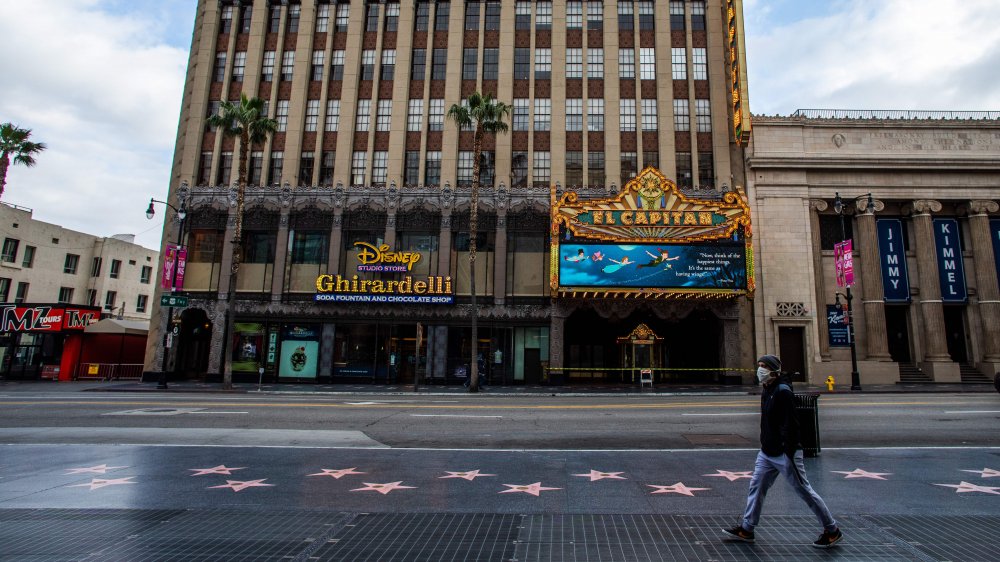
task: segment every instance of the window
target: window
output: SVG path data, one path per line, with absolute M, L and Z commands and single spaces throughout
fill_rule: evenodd
M 551 78 L 551 49 L 535 49 L 535 80 L 547 80 Z
M 587 74 L 589 79 L 603 79 L 604 75 L 604 68 L 603 49 L 588 49 Z
M 350 4 L 346 3 L 337 4 L 335 27 L 335 31 L 340 32 L 346 32 L 348 28 Z
M 603 2 L 599 1 L 592 1 L 587 1 L 587 8 L 588 30 L 603 30 Z
M 485 25 L 485 29 L 488 31 L 496 31 L 500 29 L 501 2 L 486 2 Z
M 97 306 L 97 291 L 94 289 L 87 289 L 87 306 Z
M 152 266 L 141 266 L 140 279 L 140 283 L 145 284 L 149 284 L 151 280 L 152 272 Z
M 362 50 L 361 67 L 361 80 L 373 80 L 376 60 L 376 50 Z
M 583 64 L 582 49 L 566 49 L 566 79 L 577 79 L 582 78 L 583 72 Z
M 291 264 L 326 264 L 329 256 L 328 248 L 329 232 L 317 231 L 304 231 L 296 230 L 292 237 Z
M 320 105 L 320 100 L 308 100 L 306 108 L 305 125 L 305 131 L 312 132 L 317 131 L 319 117 Z
M 445 80 L 447 71 L 447 49 L 433 49 L 432 72 L 431 80 Z
M 655 30 L 654 7 L 654 1 L 638 1 L 640 30 Z
M 672 78 L 675 80 L 687 80 L 686 52 L 685 48 L 671 48 L 671 58 Z
M 322 81 L 325 65 L 325 52 L 316 50 L 312 54 L 312 60 L 311 75 L 310 79 L 313 81 Z
M 244 77 L 246 60 L 246 52 L 234 52 L 234 58 L 232 74 L 232 80 L 235 82 L 242 82 Z
M 74 275 L 77 273 L 80 255 L 71 254 L 67 253 L 65 257 L 64 264 L 64 274 L 70 274 Z
M 291 4 L 288 8 L 286 23 L 286 33 L 297 33 L 298 31 L 301 12 L 301 5 L 297 4 Z
M 319 4 L 317 7 L 315 32 L 320 33 L 325 33 L 328 31 L 330 14 L 330 8 L 329 4 Z
M 659 169 L 659 153 L 656 151 L 643 151 L 643 164 L 645 168 L 651 166 Z
M 27 282 L 19 282 L 17 286 L 15 298 L 15 303 L 20 304 L 26 302 L 28 297 L 28 292 L 30 284 Z
M 463 61 L 462 80 L 475 80 L 477 76 L 478 64 L 478 50 L 475 48 L 467 48 L 463 50 Z
M 240 33 L 249 33 L 251 24 L 252 14 L 252 5 L 245 5 L 240 7 Z
M 653 99 L 643 99 L 641 103 L 642 111 L 642 131 L 656 131 L 658 127 L 657 110 L 657 100 Z
M 711 116 L 710 101 L 706 99 L 696 99 L 695 102 L 696 128 L 697 132 L 711 132 Z
M 674 127 L 675 131 L 690 131 L 690 120 L 689 101 L 685 99 L 673 99 L 674 113 Z
M 673 31 L 685 30 L 684 5 L 683 0 L 671 0 L 669 3 L 670 27 Z
M 210 174 L 212 162 L 212 152 L 202 152 L 199 162 L 198 183 L 204 185 L 208 184 L 210 180 Z
M 605 156 L 604 152 L 588 152 L 588 184 L 592 186 L 604 186 L 606 178 L 605 175 Z
M 583 99 L 566 99 L 566 131 L 583 131 Z
M 582 24 L 583 14 L 582 1 L 567 2 L 567 18 L 566 23 L 568 29 L 582 29 Z
M 63 304 L 68 304 L 72 303 L 72 300 L 74 289 L 70 287 L 60 287 L 57 302 Z
M 692 72 L 694 80 L 708 80 L 707 59 L 706 48 L 694 48 L 692 51 Z
M 379 10 L 379 5 L 376 3 L 369 3 L 367 7 L 365 32 L 378 32 Z
M 691 152 L 676 152 L 677 170 L 677 182 L 679 187 L 685 187 L 690 188 L 692 185 L 692 173 Z
M 442 131 L 444 127 L 444 99 L 431 99 L 429 102 L 428 129 L 430 131 Z
M 269 20 L 268 31 L 271 33 L 277 33 L 280 27 L 280 23 L 281 7 L 278 5 L 272 5 L 269 10 Z
M 287 130 L 288 115 L 289 109 L 289 100 L 278 100 L 277 102 L 275 118 L 277 125 L 277 132 L 283 132 Z
M 92 266 L 91 277 L 98 277 L 101 275 L 102 263 L 103 261 L 101 257 L 94 257 L 92 262 Z
M 300 159 L 299 174 L 299 185 L 310 185 L 312 182 L 313 173 L 315 165 L 315 152 L 302 152 Z
M 136 308 L 135 312 L 140 313 L 145 313 L 146 311 L 148 300 L 148 295 L 138 295 L 137 297 Z
M 343 78 L 345 59 L 345 50 L 336 50 L 331 52 L 331 80 L 342 80 Z
M 711 152 L 699 152 L 698 157 L 698 163 L 699 185 L 703 188 L 714 187 L 715 182 L 713 156 Z
M 626 48 L 624 49 L 619 49 L 619 77 L 623 79 L 635 79 L 635 51 L 631 48 Z
M 385 185 L 387 178 L 388 151 L 375 151 L 373 155 L 372 185 Z
M 423 99 L 410 99 L 408 104 L 407 125 L 407 131 L 418 132 L 422 130 L 423 110 Z
M 333 180 L 335 157 L 335 153 L 331 151 L 327 151 L 322 153 L 322 160 L 320 170 L 320 184 L 326 186 L 333 185 Z
M 462 186 L 472 186 L 473 173 L 474 153 L 471 151 L 460 151 L 458 154 L 457 181 L 457 185 Z
M 620 99 L 620 105 L 619 109 L 620 113 L 620 120 L 619 127 L 622 132 L 634 132 L 636 129 L 636 105 L 634 99 Z
M 436 4 L 435 21 L 435 31 L 447 31 L 448 27 L 448 21 L 450 17 L 450 3 L 439 3 Z
M 479 29 L 480 9 L 480 2 L 466 2 L 465 6 L 466 8 L 464 29 L 467 31 L 474 31 Z
M 23 256 L 22 261 L 22 267 L 27 268 L 32 268 L 35 255 L 36 251 L 36 247 L 28 245 L 26 245 Z
M 263 163 L 263 152 L 251 152 L 249 163 L 250 172 L 249 183 L 252 185 L 259 185 L 262 179 Z
M 0 278 L 0 299 L 3 302 L 9 302 L 9 295 L 11 284 L 11 278 Z
M 376 127 L 376 131 L 385 132 L 390 131 L 391 125 L 392 100 L 378 100 Z
M 546 151 L 542 152 L 535 150 L 533 162 L 533 183 L 535 187 L 545 187 L 549 186 L 551 178 L 551 157 L 550 152 Z
M 425 185 L 434 186 L 440 185 L 441 161 L 441 151 L 427 151 L 425 159 Z
M 621 152 L 621 173 L 620 184 L 622 186 L 636 176 L 637 172 L 637 153 L 633 152 Z
M 385 32 L 394 32 L 398 31 L 398 24 L 400 8 L 399 3 L 391 3 L 386 5 L 386 11 Z
M 525 80 L 530 79 L 530 49 L 524 48 L 515 48 L 514 57 L 514 80 Z
M 548 1 L 540 1 L 536 3 L 535 10 L 535 28 L 538 29 L 548 30 L 552 28 L 552 2 Z
M 275 51 L 265 51 L 263 56 L 262 75 L 262 80 L 265 82 L 271 82 L 273 79 L 273 75 L 276 55 Z
M 604 98 L 592 98 L 587 100 L 588 111 L 588 115 L 587 119 L 589 132 L 599 132 L 604 130 Z
M 568 151 L 566 154 L 566 179 L 567 187 L 574 186 L 581 186 L 583 183 L 583 153 L 580 151 Z
M 224 152 L 220 155 L 221 157 L 219 167 L 217 171 L 217 184 L 225 186 L 229 184 L 233 162 L 233 152 Z
M 111 262 L 111 266 L 110 270 L 109 275 L 111 279 L 118 279 L 120 275 L 121 266 L 122 264 L 121 260 L 113 259 Z
M 213 78 L 214 82 L 223 82 L 225 75 L 226 57 L 226 53 L 222 52 L 223 53 L 216 53 L 215 64 L 213 72 Z
M 282 56 L 281 77 L 281 81 L 288 81 L 292 80 L 294 64 L 295 52 L 293 51 L 285 51 Z
M 221 16 L 220 29 L 220 34 L 226 34 L 230 33 L 233 16 L 233 6 L 226 6 L 222 8 Z
M 534 131 L 549 131 L 551 127 L 551 100 L 547 98 L 535 98 L 534 117 Z
M 482 77 L 484 81 L 488 80 L 493 81 L 498 80 L 499 49 L 493 48 L 484 48 L 483 67 L 483 75 Z
M 530 114 L 529 105 L 529 100 L 522 98 L 514 98 L 512 106 L 512 131 L 528 131 L 530 122 L 529 118 Z
M 518 1 L 515 5 L 515 30 L 526 30 L 530 29 L 531 17 L 531 2 L 523 1 Z
M 380 80 L 385 81 L 392 81 L 394 78 L 394 70 L 396 59 L 396 50 L 386 50 L 382 52 L 382 63 Z
M 706 29 L 705 8 L 705 2 L 702 0 L 695 0 L 691 2 L 691 27 L 693 31 L 702 31 Z
M 430 2 L 417 2 L 416 7 L 415 24 L 414 31 L 427 31 L 429 24 L 429 14 Z
M 461 126 L 460 130 L 466 132 L 471 132 L 475 131 L 475 120 L 470 118 L 470 122 L 466 125 Z M 460 104 L 462 108 L 469 112 L 469 104 L 467 98 L 460 99 Z
M 619 30 L 634 30 L 634 9 L 632 0 L 623 1 L 619 0 L 617 3 L 618 18 Z
M 330 132 L 335 132 L 339 129 L 340 109 L 340 100 L 327 100 L 327 109 L 325 121 L 325 131 Z
M 276 185 L 280 184 L 283 171 L 283 152 L 271 152 L 270 163 L 268 174 L 268 178 L 267 185 Z
M 351 169 L 352 177 L 352 184 L 357 186 L 365 184 L 366 160 L 366 153 L 361 151 L 357 151 L 353 153 L 352 162 L 352 171 Z
M 426 69 L 426 49 L 414 49 L 412 54 L 411 75 L 411 80 L 416 80 L 421 81 L 425 79 Z
M 364 132 L 369 130 L 371 107 L 371 100 L 358 100 L 356 119 L 355 130 L 359 132 Z
M 404 185 L 412 186 L 419 184 L 419 179 L 420 151 L 406 151 L 405 156 L 404 181 Z
M 528 152 L 512 152 L 511 176 L 511 187 L 526 187 L 528 175 Z
M 655 50 L 652 48 L 640 48 L 640 80 L 656 80 L 655 57 Z

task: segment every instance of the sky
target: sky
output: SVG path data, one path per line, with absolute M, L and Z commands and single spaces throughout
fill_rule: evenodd
M 0 0 L 0 33 L 6 47 L 0 61 L 0 120 L 33 130 L 32 140 L 48 145 L 33 168 L 11 167 L 2 201 L 33 209 L 35 219 L 99 236 L 127 233 L 136 235 L 136 242 L 150 248 L 159 248 L 164 207 L 157 204 L 154 221 L 144 216 L 150 198 L 166 197 L 197 0 L 33 0 L 29 3 Z M 786 115 L 800 109 L 1000 110 L 1000 0 L 744 0 L 750 107 L 753 114 Z

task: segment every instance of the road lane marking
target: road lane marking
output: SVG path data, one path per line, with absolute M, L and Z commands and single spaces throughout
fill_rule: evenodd
M 242 411 L 194 411 L 186 413 L 190 414 L 249 414 L 249 412 Z
M 731 412 L 727 413 L 682 413 L 681 416 L 756 416 L 761 415 L 757 412 Z
M 944 414 L 1000 414 L 1000 410 L 983 410 L 979 411 L 971 410 L 964 411 L 945 411 Z
M 471 415 L 449 414 L 411 414 L 411 417 L 441 417 L 464 418 L 489 418 L 502 419 L 502 416 L 488 415 Z

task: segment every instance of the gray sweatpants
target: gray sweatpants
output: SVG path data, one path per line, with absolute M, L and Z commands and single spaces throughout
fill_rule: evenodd
M 819 520 L 825 531 L 837 530 L 837 524 L 822 498 L 813 490 L 806 477 L 803 461 L 803 451 L 796 451 L 794 462 L 785 455 L 769 456 L 762 451 L 758 451 L 754 472 L 750 482 L 747 504 L 742 525 L 745 530 L 752 532 L 758 524 L 766 495 L 779 473 L 785 476 L 798 496 L 802 498 Z

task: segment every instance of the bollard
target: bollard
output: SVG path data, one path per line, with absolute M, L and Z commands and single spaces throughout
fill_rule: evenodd
M 828 391 L 833 392 L 834 388 L 835 380 L 833 376 L 829 376 L 826 380 L 827 388 L 828 386 Z

